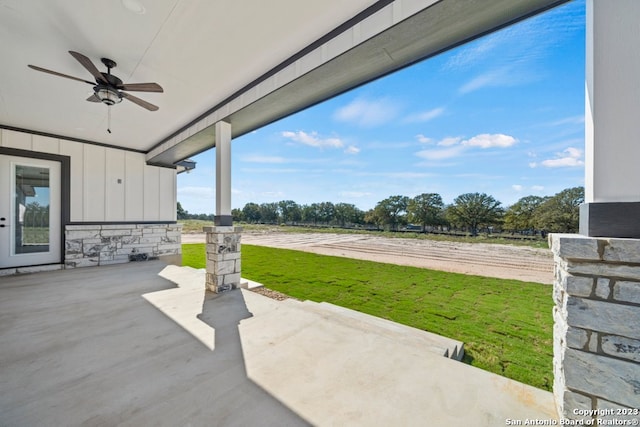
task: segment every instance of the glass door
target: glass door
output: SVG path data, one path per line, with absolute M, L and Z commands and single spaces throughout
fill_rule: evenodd
M 0 268 L 35 265 L 61 262 L 61 258 L 60 163 L 55 161 L 0 155 Z

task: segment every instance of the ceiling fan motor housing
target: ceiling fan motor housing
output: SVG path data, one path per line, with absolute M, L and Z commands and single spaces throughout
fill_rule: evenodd
M 115 67 L 116 65 L 115 61 L 105 58 L 101 58 L 101 60 L 108 70 L 107 73 L 100 73 L 109 85 L 106 85 L 96 79 L 97 86 L 93 87 L 96 95 L 101 102 L 109 106 L 122 102 L 122 97 L 117 88 L 122 86 L 123 84 L 122 80 L 110 73 L 111 69 Z

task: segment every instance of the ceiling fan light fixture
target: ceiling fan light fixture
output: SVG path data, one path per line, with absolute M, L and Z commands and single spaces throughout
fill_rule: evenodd
M 118 92 L 110 88 L 105 87 L 101 88 L 98 88 L 95 92 L 98 99 L 103 103 L 110 106 L 121 102 L 122 98 Z

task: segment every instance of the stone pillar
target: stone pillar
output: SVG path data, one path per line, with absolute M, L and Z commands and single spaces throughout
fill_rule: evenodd
M 235 289 L 240 287 L 241 271 L 241 227 L 225 226 L 217 226 L 213 227 L 203 227 L 206 234 L 206 286 L 208 290 L 219 293 Z
M 628 408 L 640 410 L 640 239 L 594 238 L 570 234 L 554 234 L 549 237 L 555 259 L 554 310 L 554 393 L 560 417 L 591 422 L 584 425 L 601 425 L 594 419 L 640 421 L 640 414 L 626 413 Z

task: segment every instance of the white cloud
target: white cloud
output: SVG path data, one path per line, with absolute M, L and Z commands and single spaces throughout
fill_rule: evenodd
M 340 121 L 352 123 L 360 126 L 367 127 L 377 126 L 392 120 L 397 116 L 399 108 L 395 103 L 385 98 L 373 101 L 359 98 L 339 109 L 334 114 L 334 118 Z
M 517 185 L 512 185 L 512 189 L 518 192 L 520 192 L 525 188 L 521 185 L 519 185 L 515 184 Z
M 484 73 L 477 76 L 462 86 L 457 90 L 461 94 L 465 94 L 487 87 L 496 87 L 513 86 L 519 84 L 522 79 L 522 75 L 513 73 L 510 66 L 504 66 Z
M 572 147 L 565 149 L 562 153 L 558 153 L 554 159 L 548 159 L 541 162 L 541 165 L 551 168 L 562 167 L 575 167 L 584 165 L 582 158 L 582 150 Z
M 463 139 L 460 137 L 446 137 L 438 142 L 437 145 L 440 146 L 451 146 L 456 144 L 458 143 Z
M 465 150 L 475 147 L 484 149 L 491 148 L 507 148 L 517 143 L 517 139 L 511 136 L 502 134 L 481 134 L 465 140 L 460 137 L 447 137 L 437 142 L 437 146 L 447 148 L 422 150 L 414 154 L 417 156 L 429 160 L 441 160 L 456 157 L 464 153 Z
M 413 114 L 404 119 L 404 122 L 411 123 L 422 122 L 426 122 L 434 119 L 439 116 L 443 114 L 445 110 L 442 106 L 431 110 L 426 111 Z
M 446 147 L 458 144 L 462 139 L 461 137 L 446 137 L 436 142 L 436 146 L 442 146 Z M 434 140 L 423 135 L 424 134 L 419 134 L 415 137 L 420 143 L 427 144 L 431 144 Z
M 475 82 L 475 85 L 468 84 L 460 88 L 459 93 L 464 94 L 486 87 L 512 87 L 524 85 L 541 80 L 543 73 L 534 70 L 535 66 L 529 66 L 525 65 L 526 61 L 522 61 L 513 67 L 504 67 L 485 74 L 486 79 Z
M 566 154 L 567 153 L 572 157 L 578 158 L 582 157 L 582 155 L 583 151 L 577 148 L 571 147 L 570 147 L 565 150 Z
M 303 131 L 291 132 L 293 131 L 285 131 L 280 134 L 284 137 L 303 144 L 309 146 L 323 148 L 327 147 L 332 148 L 340 148 L 344 146 L 344 143 L 338 138 L 320 138 L 316 132 L 307 133 Z
M 448 148 L 442 149 L 423 150 L 416 153 L 415 152 L 416 156 L 429 160 L 440 160 L 452 158 L 461 155 L 464 150 L 464 146 L 459 145 Z
M 357 154 L 361 151 L 360 148 L 353 146 L 349 146 L 348 148 L 343 151 L 347 154 Z
M 417 136 L 416 134 L 416 139 L 421 143 L 427 144 L 432 142 L 432 139 L 427 137 L 422 134 L 418 134 Z
M 532 188 L 532 190 L 536 191 L 540 192 L 538 191 L 543 191 L 545 187 L 540 185 L 534 185 L 530 188 Z
M 488 148 L 499 147 L 504 148 L 512 146 L 517 143 L 517 139 L 511 136 L 502 134 L 481 134 L 462 142 L 463 145 L 468 146 L 476 146 L 484 149 Z

